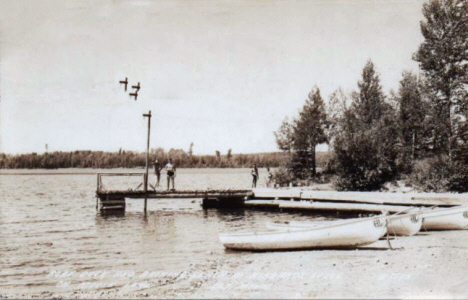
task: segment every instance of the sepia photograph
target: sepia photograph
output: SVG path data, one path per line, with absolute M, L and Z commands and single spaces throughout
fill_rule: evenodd
M 468 299 L 468 2 L 464 0 L 0 0 L 0 299 Z

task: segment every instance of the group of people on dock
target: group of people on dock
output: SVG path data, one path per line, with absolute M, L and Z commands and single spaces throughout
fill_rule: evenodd
M 176 168 L 174 164 L 173 165 L 172 160 L 170 157 L 169 160 L 167 164 L 165 165 L 164 170 L 166 171 L 167 179 L 167 189 L 169 192 L 170 188 L 170 184 L 172 181 L 172 190 L 175 190 L 175 184 Z M 155 190 L 160 187 L 160 183 L 161 173 L 162 169 L 163 169 L 158 160 L 154 160 L 154 170 L 156 177 L 156 182 L 154 187 L 153 187 Z
M 256 164 L 254 164 L 251 171 L 252 179 L 252 188 L 256 188 L 258 179 L 259 177 L 259 172 L 257 167 Z M 273 183 L 274 176 L 269 167 L 267 167 L 267 173 L 268 171 L 266 186 L 268 187 L 272 187 L 270 186 L 274 184 Z
M 169 192 L 171 183 L 172 183 L 172 190 L 175 190 L 175 186 L 176 168 L 171 159 L 170 157 L 167 163 L 164 168 L 167 176 L 167 189 Z M 156 182 L 152 189 L 157 190 L 160 186 L 161 172 L 163 169 L 162 165 L 160 164 L 158 160 L 155 160 L 153 166 L 154 171 L 156 178 Z M 259 176 L 259 172 L 256 164 L 254 164 L 251 171 L 252 179 L 252 188 L 256 188 Z M 270 188 L 273 183 L 274 176 L 269 167 L 267 167 L 268 176 L 266 185 Z

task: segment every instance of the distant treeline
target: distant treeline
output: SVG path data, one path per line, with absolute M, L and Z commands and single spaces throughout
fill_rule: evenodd
M 62 168 L 127 168 L 144 167 L 146 160 L 146 153 L 121 150 L 117 152 L 109 152 L 82 150 L 84 151 L 62 152 L 53 152 L 41 154 L 36 153 L 15 155 L 0 154 L 0 168 L 5 169 L 19 169 L 26 168 L 30 169 L 43 168 L 47 169 Z M 161 164 L 165 164 L 170 156 L 177 167 L 186 168 L 233 168 L 250 167 L 255 164 L 260 167 L 277 167 L 283 163 L 286 158 L 286 154 L 278 152 L 269 153 L 247 154 L 232 154 L 230 150 L 227 154 L 223 155 L 218 151 L 213 155 L 191 155 L 183 150 L 179 149 L 172 149 L 167 152 L 160 148 L 150 150 L 150 158 L 151 162 L 157 159 Z
M 41 154 L 36 153 L 15 155 L 0 154 L 0 169 L 33 169 L 42 168 L 46 169 L 65 168 L 131 168 L 144 167 L 146 160 L 146 153 L 121 150 L 117 152 L 107 152 L 99 151 L 81 150 L 70 152 L 53 152 Z M 153 162 L 157 159 L 161 164 L 165 164 L 170 156 L 177 167 L 182 168 L 248 168 L 255 164 L 259 167 L 277 167 L 283 164 L 287 161 L 287 154 L 279 152 L 248 154 L 232 154 L 230 150 L 227 154 L 223 155 L 218 151 L 213 155 L 191 155 L 181 149 L 172 149 L 167 152 L 164 149 L 158 148 L 150 150 L 150 161 Z M 327 153 L 318 153 L 318 165 L 323 166 L 326 161 Z

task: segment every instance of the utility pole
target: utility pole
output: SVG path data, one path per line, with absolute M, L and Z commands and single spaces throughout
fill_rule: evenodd
M 147 141 L 146 160 L 146 172 L 144 180 L 145 202 L 144 200 L 144 210 L 145 214 L 147 210 L 148 182 L 148 178 L 149 160 L 149 154 L 150 136 L 151 116 L 151 112 L 150 110 L 148 114 L 143 114 L 144 117 L 148 117 L 148 122 Z

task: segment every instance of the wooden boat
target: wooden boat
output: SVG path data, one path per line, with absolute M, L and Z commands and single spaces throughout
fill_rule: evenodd
M 468 206 L 458 206 L 450 208 L 442 208 L 423 211 L 421 215 L 423 219 L 423 228 L 426 230 L 459 230 L 468 229 Z
M 301 249 L 324 248 L 352 248 L 373 243 L 386 234 L 387 228 L 385 218 L 378 216 L 379 217 L 365 218 L 351 221 L 344 224 L 334 224 L 327 226 L 312 228 L 307 228 L 296 230 L 291 230 L 257 233 L 243 233 L 219 234 L 220 240 L 226 249 L 263 251 L 268 250 L 284 250 Z
M 412 214 L 408 214 L 391 216 L 386 217 L 387 221 L 387 234 L 391 235 L 404 236 L 411 236 L 415 234 L 420 231 L 422 224 L 422 218 L 416 213 Z M 277 230 L 298 230 L 308 228 L 316 228 L 324 225 L 324 223 L 329 225 L 332 224 L 345 224 L 360 219 L 349 219 L 347 220 L 339 220 L 316 222 L 301 222 L 293 221 L 288 224 L 266 223 L 266 227 L 270 229 Z

